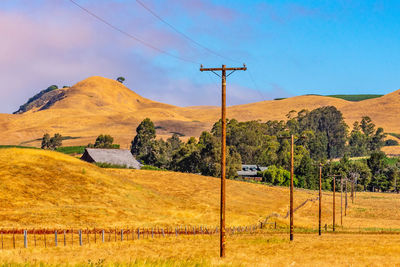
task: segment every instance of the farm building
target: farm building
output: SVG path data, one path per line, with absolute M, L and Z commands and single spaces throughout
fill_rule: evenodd
M 257 172 L 266 170 L 269 167 L 263 167 L 256 165 L 242 165 L 242 169 L 236 173 L 241 177 L 244 179 L 249 180 L 259 180 L 263 179 L 256 174 L 259 173 Z
M 106 163 L 116 165 L 125 166 L 128 168 L 140 169 L 142 165 L 135 159 L 129 150 L 115 149 L 98 149 L 86 148 L 84 153 L 81 159 L 88 162 L 93 163 Z

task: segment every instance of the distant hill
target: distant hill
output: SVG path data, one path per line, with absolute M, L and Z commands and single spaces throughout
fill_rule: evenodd
M 328 97 L 332 97 L 341 99 L 349 101 L 355 102 L 381 97 L 384 95 L 374 94 L 357 94 L 355 95 L 325 95 Z M 306 94 L 306 96 L 321 96 L 323 95 L 315 94 Z M 287 98 L 276 98 L 273 100 L 282 100 Z
M 383 96 L 384 95 L 374 94 L 358 94 L 354 95 L 328 95 L 326 96 L 333 97 L 343 99 L 348 101 L 352 101 L 356 102 L 365 100 L 370 99 L 378 98 Z
M 220 118 L 220 108 L 211 106 L 195 107 L 180 107 L 153 101 L 142 97 L 115 80 L 94 76 L 86 79 L 69 88 L 54 90 L 62 92 L 62 97 L 50 96 L 54 91 L 44 93 L 31 102 L 30 108 L 17 114 L 0 114 L 0 144 L 7 145 L 39 145 L 39 140 L 46 132 L 53 134 L 57 132 L 72 138 L 64 141 L 64 145 L 86 145 L 91 142 L 100 134 L 111 134 L 122 148 L 127 148 L 135 135 L 135 130 L 137 126 L 144 118 L 149 117 L 156 123 L 158 136 L 165 138 L 175 133 L 185 137 L 194 136 L 199 136 L 202 131 L 209 130 L 213 123 Z M 284 120 L 286 114 L 293 110 L 299 111 L 303 109 L 311 110 L 323 106 L 333 105 L 341 110 L 348 125 L 366 115 L 370 116 L 376 125 L 384 128 L 386 132 L 400 133 L 400 124 L 397 119 L 400 112 L 400 90 L 381 97 L 354 102 L 332 97 L 312 95 L 292 97 L 287 99 L 266 101 L 227 107 L 227 118 L 235 118 L 240 121 L 255 120 Z

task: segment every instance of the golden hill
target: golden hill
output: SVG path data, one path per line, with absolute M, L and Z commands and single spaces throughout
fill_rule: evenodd
M 399 195 L 379 193 L 357 193 L 354 205 L 349 198 L 349 208 L 343 220 L 343 230 L 340 226 L 337 233 L 331 235 L 332 213 L 332 192 L 323 192 L 322 225 L 328 224 L 328 231 L 319 236 L 314 232 L 318 225 L 318 202 L 308 202 L 295 212 L 295 237 L 293 242 L 289 242 L 287 232 L 288 219 L 277 217 L 278 227 L 285 227 L 276 231 L 264 229 L 252 234 L 227 235 L 227 257 L 223 259 L 218 258 L 219 236 L 185 236 L 117 242 L 89 243 L 84 237 L 84 246 L 70 245 L 71 239 L 67 238 L 67 246 L 63 248 L 61 234 L 58 247 L 54 247 L 54 240 L 51 235 L 47 236 L 47 248 L 43 248 L 43 238 L 37 236 L 38 247 L 34 247 L 32 237 L 29 237 L 29 248 L 21 249 L 23 242 L 21 235 L 16 235 L 17 249 L 12 249 L 12 235 L 4 235 L 5 247 L 0 256 L 0 263 L 20 265 L 34 264 L 69 265 L 73 264 L 86 265 L 95 263 L 107 265 L 161 266 L 288 266 L 293 264 L 309 266 L 322 265 L 349 266 L 361 266 L 378 264 L 390 266 L 397 262 L 400 249 L 396 235 L 380 233 L 381 230 L 398 232 L 400 228 Z M 55 152 L 32 149 L 0 149 L 0 228 L 89 228 L 140 227 L 189 225 L 216 226 L 219 222 L 219 179 L 190 174 L 136 170 L 119 170 L 103 169 L 69 156 Z M 227 227 L 253 224 L 271 214 L 285 215 L 288 209 L 289 189 L 227 180 Z M 294 203 L 296 207 L 318 195 L 317 191 L 295 189 Z M 337 212 L 336 224 L 340 225 L 340 194 L 336 194 Z
M 149 100 L 138 95 L 117 81 L 100 77 L 90 77 L 69 88 L 62 89 L 65 93 L 64 97 L 45 110 L 33 109 L 25 113 L 13 115 L 7 114 L 0 114 L 0 144 L 12 144 L 39 145 L 37 139 L 42 137 L 45 132 L 53 134 L 57 132 L 65 136 L 75 137 L 77 139 L 65 140 L 64 145 L 85 145 L 93 141 L 100 134 L 111 134 L 122 147 L 128 147 L 135 134 L 136 127 L 144 118 L 148 117 L 155 121 L 158 136 L 163 137 L 169 136 L 174 132 L 181 133 L 187 136 L 198 136 L 204 130 L 209 130 L 213 123 L 219 119 L 220 111 L 218 107 L 207 106 L 201 107 L 179 107 Z M 400 133 L 400 126 L 396 115 L 400 113 L 400 90 L 382 97 L 358 102 L 351 102 L 335 98 L 320 96 L 301 96 L 280 100 L 265 101 L 228 107 L 227 114 L 228 118 L 235 118 L 241 121 L 250 120 L 279 120 L 286 119 L 285 115 L 292 110 L 313 109 L 323 106 L 331 105 L 335 106 L 343 112 L 346 122 L 351 126 L 353 122 L 366 115 L 370 116 L 377 125 L 384 128 L 386 132 Z
M 217 226 L 219 221 L 219 179 L 191 174 L 137 170 L 122 170 L 102 169 L 73 157 L 54 152 L 32 149 L 0 149 L 0 224 L 3 228 L 26 227 L 24 228 L 59 227 L 138 227 L 189 225 L 202 225 Z M 287 188 L 267 186 L 227 180 L 227 226 L 238 226 L 254 224 L 273 213 L 285 216 L 288 210 L 289 196 Z M 349 204 L 348 216 L 344 218 L 344 227 L 349 228 L 367 227 L 388 228 L 400 228 L 400 213 L 397 212 L 400 196 L 395 194 L 357 193 L 356 204 Z M 299 227 L 316 229 L 318 222 L 318 201 L 307 203 L 295 213 L 295 225 Z M 323 192 L 323 224 L 332 225 L 332 192 Z M 297 189 L 295 193 L 295 208 L 308 199 L 315 199 L 318 194 L 316 191 Z M 336 194 L 337 222 L 340 225 L 340 194 Z M 281 217 L 277 218 L 279 225 L 288 225 L 288 218 Z

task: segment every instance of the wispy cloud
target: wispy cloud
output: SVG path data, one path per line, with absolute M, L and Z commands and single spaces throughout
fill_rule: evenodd
M 169 103 L 183 106 L 205 104 L 214 99 L 214 94 L 203 92 L 211 92 L 208 85 L 177 77 L 170 65 L 160 54 L 124 36 L 98 21 L 67 1 L 62 3 L 49 0 L 37 1 L 17 0 L 5 0 L 0 6 L 0 34 L 7 37 L 0 42 L 0 112 L 13 112 L 32 95 L 52 84 L 63 85 L 70 85 L 89 76 L 98 75 L 113 78 L 121 75 L 125 76 L 129 87 L 146 97 Z M 195 60 L 204 55 L 176 34 L 158 23 L 133 1 L 126 2 L 114 1 L 83 1 L 77 1 L 122 29 L 166 51 Z M 230 24 L 236 15 L 233 10 L 207 1 L 199 0 L 178 1 L 174 0 L 163 4 L 177 7 L 190 17 L 198 14 Z

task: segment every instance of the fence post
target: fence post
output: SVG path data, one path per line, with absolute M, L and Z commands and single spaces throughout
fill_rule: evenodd
M 102 243 L 106 242 L 105 241 L 105 232 L 103 228 L 102 233 Z
M 196 229 L 197 228 L 193 227 L 193 236 L 197 235 L 196 234 Z
M 66 230 L 63 230 L 64 242 L 64 246 L 66 246 Z
M 4 245 L 3 236 L 3 231 L 1 231 L 1 237 L 2 247 L 2 251 L 4 249 Z
M 13 247 L 15 250 L 15 230 L 13 230 Z
M 46 228 L 44 231 L 44 244 L 46 249 L 47 245 L 47 243 L 46 240 L 47 242 L 46 237 Z
M 275 220 L 274 227 L 276 229 L 277 229 L 277 225 Z
M 117 232 L 116 226 L 115 228 L 115 233 L 114 231 L 115 239 L 115 243 L 117 240 L 117 236 L 116 238 Z
M 87 229 L 87 240 L 89 246 L 90 244 L 90 233 L 88 227 Z
M 123 229 L 121 229 L 121 234 L 120 232 L 121 238 L 121 243 L 123 240 Z
M 97 239 L 96 228 L 94 228 L 95 241 L 95 245 L 97 243 Z
M 24 230 L 24 248 L 27 248 L 28 246 L 27 234 L 27 230 Z
M 138 241 L 140 238 L 140 228 L 138 228 L 137 231 Z
M 58 244 L 58 239 L 57 230 L 55 230 L 55 245 L 57 248 Z
M 153 240 L 154 238 L 154 229 L 152 227 L 151 234 Z
M 71 242 L 72 248 L 74 243 L 73 238 L 73 234 L 74 232 L 72 228 L 71 231 Z
M 162 234 L 164 238 L 165 236 L 164 227 L 163 229 L 162 227 Z
M 79 243 L 81 247 L 82 245 L 82 230 L 79 230 Z

